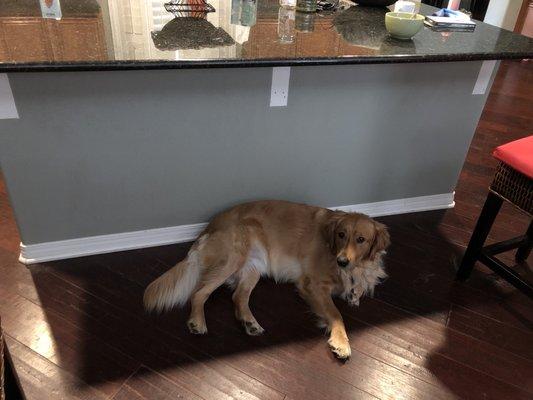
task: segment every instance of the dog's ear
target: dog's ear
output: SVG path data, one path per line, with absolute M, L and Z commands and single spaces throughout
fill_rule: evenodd
M 323 230 L 323 235 L 326 242 L 332 253 L 336 253 L 335 246 L 335 231 L 338 224 L 342 217 L 341 213 L 331 212 L 326 219 Z
M 375 228 L 376 232 L 374 238 L 369 254 L 369 259 L 374 261 L 379 254 L 387 249 L 390 244 L 390 236 L 387 228 L 384 224 L 374 221 Z

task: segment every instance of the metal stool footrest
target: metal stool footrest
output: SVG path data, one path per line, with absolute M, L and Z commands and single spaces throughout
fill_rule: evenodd
M 494 257 L 486 254 L 485 252 L 482 252 L 479 257 L 479 261 L 481 262 L 490 268 L 496 273 L 525 294 L 533 299 L 533 286 L 527 282 L 522 279 L 521 276 L 516 273 L 510 268 L 505 264 Z

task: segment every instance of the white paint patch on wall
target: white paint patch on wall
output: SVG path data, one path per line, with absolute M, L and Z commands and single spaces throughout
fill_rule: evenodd
M 3 73 L 5 74 L 0 74 L 0 119 L 18 119 L 19 117 L 11 89 L 9 81 L 7 74 Z
M 482 65 L 479 72 L 472 94 L 475 95 L 481 95 L 485 94 L 487 89 L 497 61 L 495 60 L 489 60 L 487 61 L 483 61 Z
M 271 97 L 270 98 L 270 107 L 282 107 L 287 106 L 289 89 L 290 73 L 291 67 L 274 67 L 272 73 Z

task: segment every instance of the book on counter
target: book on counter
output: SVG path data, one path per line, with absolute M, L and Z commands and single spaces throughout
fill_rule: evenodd
M 443 9 L 432 15 L 426 16 L 424 23 L 432 29 L 438 31 L 475 31 L 476 23 L 472 21 L 469 15 L 453 10 Z

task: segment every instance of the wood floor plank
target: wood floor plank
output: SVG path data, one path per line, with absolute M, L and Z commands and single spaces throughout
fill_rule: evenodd
M 388 299 L 398 306 L 404 304 L 405 308 L 434 320 L 445 323 L 449 318 L 447 311 L 451 309 L 452 305 L 458 306 L 482 316 L 527 332 L 533 333 L 533 309 L 522 303 L 510 303 L 492 296 L 487 296 L 486 292 L 469 287 L 457 282 L 452 278 L 445 278 L 433 272 L 424 272 L 420 269 L 414 267 L 412 263 L 398 263 L 392 260 L 386 265 L 390 278 L 376 292 L 376 297 L 384 300 Z M 426 298 L 430 299 L 427 303 L 423 302 Z
M 117 393 L 113 396 L 113 400 L 173 400 L 177 399 L 190 400 L 201 400 L 202 398 L 194 394 L 186 389 L 175 384 L 166 378 L 144 366 L 143 366 L 130 377 L 127 380 Z
M 423 224 L 422 219 L 413 214 L 408 217 L 414 221 L 401 228 L 393 225 L 398 223 L 388 217 L 384 222 L 389 223 L 394 238 L 405 238 L 407 242 L 403 241 L 401 245 L 393 244 L 389 252 L 388 260 L 402 264 L 407 267 L 411 266 L 420 269 L 421 273 L 432 274 L 443 278 L 445 282 L 451 282 L 455 274 L 455 269 L 460 260 L 462 252 L 467 244 L 461 245 L 461 241 L 455 239 L 443 241 L 443 232 L 448 232 L 453 236 L 457 230 L 451 230 L 444 225 L 439 225 L 439 232 L 432 233 L 427 231 Z M 493 274 L 479 274 L 480 269 L 476 268 L 470 280 L 462 285 L 477 290 L 481 289 L 481 295 L 485 296 L 490 295 L 502 299 L 511 304 L 516 303 L 530 309 L 530 299 Z M 465 241 L 470 238 L 461 232 Z M 505 261 L 510 261 L 511 255 Z M 453 211 L 449 210 L 446 214 Z
M 428 286 L 420 282 L 414 285 L 405 278 L 405 283 L 401 285 L 385 284 L 381 289 L 376 291 L 376 298 L 395 305 L 415 314 L 428 317 L 433 320 L 445 324 L 448 320 L 448 326 L 476 338 L 498 346 L 527 358 L 533 359 L 533 346 L 525 350 L 533 341 L 533 331 L 521 327 L 519 328 L 499 321 L 491 316 L 490 318 L 451 302 L 427 290 Z M 396 280 L 400 280 L 401 273 L 397 273 Z M 450 287 L 454 287 L 454 282 L 450 281 Z M 450 316 L 448 313 L 450 305 L 452 307 Z M 390 263 L 391 270 L 396 271 L 392 268 L 394 264 Z M 502 341 L 503 336 L 506 340 Z
M 45 311 L 26 299 L 15 294 L 2 291 L 0 303 L 0 312 L 2 316 L 3 328 L 6 333 L 38 354 L 68 371 L 79 380 L 88 385 L 97 382 L 99 390 L 107 395 L 114 393 L 122 385 L 124 378 L 141 364 L 127 355 L 116 350 L 105 342 L 97 340 L 81 330 L 69 321 L 58 314 Z M 102 369 L 102 365 L 106 365 L 108 369 Z
M 374 327 L 381 329 L 389 334 L 388 338 L 392 341 L 400 340 L 430 352 L 435 352 L 469 367 L 487 374 L 509 384 L 520 385 L 525 383 L 517 378 L 526 379 L 533 371 L 533 362 L 495 346 L 451 329 L 446 329 L 439 324 L 421 316 L 407 314 L 401 309 L 378 300 L 368 299 L 357 311 L 349 316 Z M 396 322 L 390 324 L 391 320 Z
M 67 371 L 34 352 L 6 334 L 6 343 L 9 348 L 15 366 L 16 372 L 20 380 L 27 398 L 33 400 L 48 400 L 52 399 L 63 400 L 102 400 L 108 398 L 106 394 L 93 387 L 86 384 L 78 379 Z
M 380 325 L 396 325 L 405 320 L 405 325 L 411 325 L 415 320 L 415 325 L 420 325 L 417 335 L 419 343 L 411 341 L 413 336 L 405 336 L 401 330 L 394 331 L 394 338 L 390 333 L 384 334 L 383 330 L 372 324 L 372 321 L 365 318 L 368 314 L 361 315 L 360 310 L 342 307 L 345 316 L 349 319 L 347 323 L 354 350 L 365 352 L 373 357 L 409 373 L 413 373 L 412 369 L 408 368 L 400 362 L 395 363 L 387 351 L 379 352 L 388 347 L 382 342 L 383 348 L 375 347 L 369 335 L 373 334 L 390 342 L 397 341 L 391 346 L 396 347 L 397 354 L 411 354 L 412 348 L 417 348 L 421 353 L 406 361 L 410 363 L 427 359 L 432 351 L 440 351 L 440 345 L 447 340 L 449 330 L 445 327 L 414 315 L 394 318 L 397 312 L 403 313 L 400 309 L 388 307 L 391 312 L 385 320 L 380 320 Z M 482 366 L 493 375 L 489 378 L 482 372 L 478 371 L 474 373 L 472 369 L 478 369 L 480 359 L 476 359 L 466 362 L 469 348 L 473 347 L 481 351 L 484 348 L 492 354 L 493 349 L 478 341 L 466 335 L 453 332 L 448 337 L 460 346 L 458 352 L 453 353 L 446 349 L 442 350 L 444 354 L 435 355 L 437 361 L 441 361 L 446 358 L 448 365 L 453 359 L 454 371 L 458 371 L 456 378 L 464 390 L 469 390 L 469 378 L 475 375 L 477 380 L 483 383 L 484 387 L 492 388 L 489 398 L 496 398 L 507 390 L 509 385 L 515 385 L 517 376 L 514 368 L 520 368 L 525 379 L 533 370 L 533 363 L 522 359 L 506 352 L 501 353 L 497 364 L 486 360 Z M 434 379 L 428 379 L 428 374 L 432 375 L 436 372 L 416 370 L 420 373 L 413 375 L 427 382 L 438 384 Z M 371 305 L 374 313 L 379 314 L 383 306 L 379 303 L 364 304 L 367 310 Z M 424 361 L 417 366 L 424 369 Z M 359 367 L 359 363 L 354 362 L 355 369 Z M 271 307 L 271 309 L 278 310 L 282 307 Z M 368 353 L 372 347 L 375 349 L 372 353 Z M 479 398 L 488 398 L 486 394 Z M 285 317 L 290 321 L 290 314 Z M 299 327 L 306 326 L 302 323 Z M 508 385 L 503 385 L 504 380 Z M 465 368 L 468 364 L 471 368 Z M 505 390 L 501 391 L 502 386 Z M 524 396 L 523 392 L 518 390 Z
M 106 267 L 88 262 L 81 262 L 75 267 L 82 271 L 90 272 L 89 279 L 82 282 L 99 282 L 92 290 L 108 301 L 101 300 L 84 289 L 62 280 L 50 272 L 38 274 L 35 283 L 38 288 L 43 308 L 50 315 L 61 315 L 73 322 L 78 319 L 75 329 L 86 330 L 77 334 L 82 337 L 93 337 L 100 343 L 110 343 L 117 352 L 134 356 L 142 362 L 155 368 L 176 368 L 172 375 L 174 379 L 182 383 L 187 382 L 188 388 L 206 397 L 214 396 L 231 398 L 236 397 L 275 399 L 284 396 L 236 370 L 223 362 L 212 359 L 209 355 L 195 350 L 190 343 L 179 343 L 178 338 L 167 335 L 164 342 L 160 332 L 156 330 L 145 317 L 141 304 L 143 288 L 126 281 L 122 284 L 120 293 L 114 290 L 118 277 Z M 60 359 L 66 356 L 61 352 L 68 344 L 62 336 L 57 338 Z M 91 380 L 105 379 L 91 374 L 83 378 Z M 128 331 L 123 331 L 123 322 L 126 318 L 129 322 Z M 210 383 L 202 381 L 200 376 L 210 375 Z M 172 348 L 168 343 L 182 347 L 179 351 Z M 75 281 L 84 287 L 78 274 Z M 191 336 L 185 331 L 183 323 L 182 333 L 187 337 Z M 127 302 L 120 302 L 117 297 L 125 298 Z M 111 283 L 107 287 L 102 282 Z M 124 296 L 130 290 L 130 296 Z M 121 311 L 121 305 L 126 311 Z M 195 383 L 191 386 L 193 379 Z

